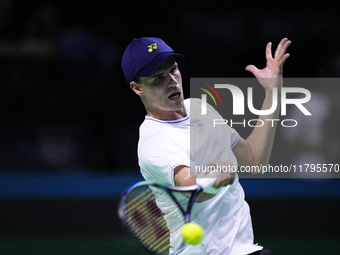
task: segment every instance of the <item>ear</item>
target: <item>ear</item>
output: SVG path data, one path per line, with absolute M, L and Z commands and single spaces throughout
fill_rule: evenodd
M 141 85 L 133 81 L 130 82 L 130 87 L 137 95 L 141 96 L 143 93 L 141 86 Z

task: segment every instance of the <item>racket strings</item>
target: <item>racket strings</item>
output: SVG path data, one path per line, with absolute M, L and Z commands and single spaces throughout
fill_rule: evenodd
M 125 213 L 129 213 L 139 207 L 147 201 L 149 200 L 153 200 L 154 195 L 152 194 L 151 190 L 146 189 L 144 192 L 142 192 L 128 201 L 129 197 L 126 199 Z M 134 194 L 136 193 L 138 192 L 134 192 Z
M 130 221 L 130 224 L 131 228 L 135 230 L 140 238 L 142 239 L 144 244 L 149 246 L 153 242 L 157 239 L 157 242 L 161 241 L 159 240 L 168 241 L 167 230 L 167 226 L 165 221 L 163 220 L 158 219 L 154 220 L 154 222 L 150 224 L 147 224 L 146 227 L 142 227 L 137 223 L 133 221 Z
M 168 253 L 170 246 L 170 233 L 167 226 L 167 223 L 164 218 L 162 213 L 156 204 L 155 197 L 153 193 L 150 189 L 144 186 L 132 192 L 128 197 L 127 196 L 125 209 L 126 220 L 130 228 L 141 241 L 144 246 L 153 251 L 162 252 Z

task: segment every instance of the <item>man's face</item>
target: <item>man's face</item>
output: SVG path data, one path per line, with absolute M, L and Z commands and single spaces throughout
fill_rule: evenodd
M 169 57 L 164 61 L 154 74 L 148 77 L 141 77 L 140 80 L 142 92 L 143 92 L 142 99 L 149 113 L 157 118 L 162 119 L 167 119 L 172 118 L 171 116 L 175 111 L 179 111 L 183 109 L 184 101 L 182 86 L 182 81 L 180 72 L 178 66 L 173 57 Z

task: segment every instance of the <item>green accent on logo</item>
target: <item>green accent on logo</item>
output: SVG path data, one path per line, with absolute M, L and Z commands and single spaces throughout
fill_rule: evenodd
M 216 107 L 217 105 L 216 100 L 215 99 L 211 93 L 212 92 L 210 92 L 207 90 L 203 88 L 198 87 L 200 88 L 199 89 L 203 90 L 205 92 L 210 95 L 210 96 L 213 100 L 215 104 Z

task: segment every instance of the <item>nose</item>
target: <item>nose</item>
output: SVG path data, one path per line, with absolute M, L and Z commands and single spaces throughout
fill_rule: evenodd
M 174 75 L 170 73 L 169 74 L 169 79 L 170 77 L 169 82 L 169 86 L 174 86 L 172 85 L 177 84 L 177 80 L 175 76 L 176 75 Z

